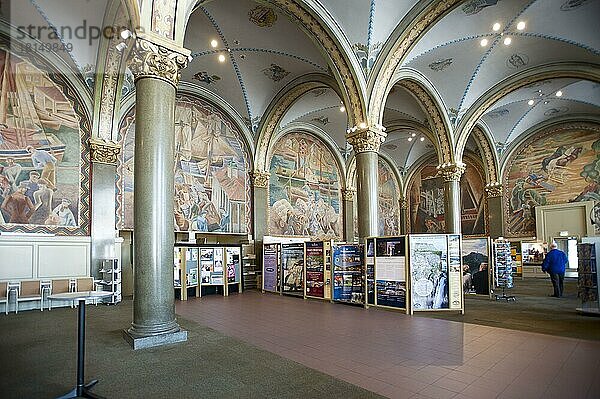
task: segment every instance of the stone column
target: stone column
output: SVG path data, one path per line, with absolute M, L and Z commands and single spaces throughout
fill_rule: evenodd
M 408 217 L 408 201 L 406 198 L 402 198 L 399 200 L 400 206 L 400 220 L 399 224 L 400 234 L 405 235 L 403 234 L 408 234 L 408 223 L 407 225 Z
M 98 272 L 101 266 L 101 260 L 115 257 L 116 253 L 115 243 L 116 231 L 115 202 L 115 182 L 117 159 L 121 149 L 119 144 L 114 142 L 97 138 L 91 138 L 90 143 L 92 170 L 91 184 L 92 188 L 91 225 L 91 275 L 97 279 L 101 277 Z
M 344 239 L 347 242 L 354 242 L 355 237 L 354 236 L 354 198 L 356 191 L 354 188 L 347 188 L 342 190 L 343 210 Z
M 269 204 L 268 203 L 268 192 L 270 173 L 268 172 L 258 170 L 253 172 L 251 176 L 253 185 L 253 207 L 254 211 L 253 222 L 253 228 L 255 252 L 257 259 L 257 265 L 262 265 L 262 257 L 263 237 L 268 233 L 268 216 L 267 212 Z
M 361 241 L 370 236 L 376 236 L 378 233 L 378 156 L 379 147 L 387 135 L 381 129 L 371 128 L 351 130 L 347 136 L 347 140 L 352 146 L 355 153 L 356 161 L 357 188 L 358 222 L 359 240 Z
M 445 218 L 446 232 L 449 233 L 461 233 L 461 215 L 460 192 L 460 180 L 465 168 L 464 164 L 443 164 L 437 167 L 444 179 Z
M 181 330 L 175 318 L 173 278 L 174 238 L 174 118 L 176 87 L 180 69 L 186 66 L 187 56 L 184 49 L 173 50 L 160 41 L 137 37 L 131 66 L 136 86 L 136 112 L 134 188 L 134 300 L 133 323 L 124 336 L 135 349 L 183 341 L 187 340 L 187 332 Z
M 486 185 L 485 189 L 487 205 L 488 219 L 488 232 L 491 238 L 497 238 L 504 235 L 503 232 L 503 220 L 502 191 L 502 184 L 498 182 L 493 182 Z

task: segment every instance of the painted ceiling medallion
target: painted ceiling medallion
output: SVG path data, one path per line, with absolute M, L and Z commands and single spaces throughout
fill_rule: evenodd
M 570 11 L 578 8 L 584 5 L 590 1 L 588 0 L 567 0 L 561 5 L 560 10 L 563 11 Z
M 263 6 L 259 5 L 248 12 L 249 20 L 253 23 L 260 27 L 272 27 L 277 19 L 277 15 L 274 10 L 268 7 Z
M 314 97 L 318 97 L 326 93 L 327 91 L 327 89 L 325 88 L 319 88 L 312 90 L 312 95 L 313 93 Z
M 270 67 L 263 69 L 262 72 L 270 79 L 276 82 L 277 82 L 285 78 L 290 72 L 285 70 L 280 66 L 276 64 L 272 63 Z
M 567 107 L 561 106 L 563 107 L 554 107 L 547 110 L 544 113 L 545 116 L 550 116 L 555 115 L 560 113 L 564 113 L 568 111 L 568 107 Z
M 497 4 L 498 0 L 471 0 L 462 6 L 462 9 L 465 14 L 470 16 L 478 13 L 487 7 L 494 6 Z
M 453 58 L 447 58 L 445 59 L 440 59 L 429 64 L 429 68 L 437 72 L 443 71 L 445 69 L 453 63 Z
M 196 73 L 193 77 L 194 79 L 207 84 L 209 84 L 222 79 L 217 75 L 209 75 L 207 71 L 201 71 Z
M 494 119 L 498 118 L 503 117 L 509 114 L 509 110 L 507 109 L 498 109 L 487 114 L 490 118 Z
M 311 121 L 319 123 L 325 126 L 330 123 L 328 117 L 324 116 L 318 116 L 320 117 L 316 117 L 312 119 L 311 120 Z
M 520 53 L 513 53 L 506 61 L 506 65 L 508 68 L 517 69 L 528 65 L 529 63 L 529 58 L 526 54 Z
M 397 145 L 389 144 L 385 145 L 384 144 L 384 148 L 390 150 L 395 150 L 399 147 Z

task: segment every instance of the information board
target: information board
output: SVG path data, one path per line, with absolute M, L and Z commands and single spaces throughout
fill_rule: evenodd
M 324 298 L 325 273 L 324 252 L 324 242 L 321 241 L 317 242 L 305 242 L 306 250 L 306 295 L 313 297 Z
M 376 290 L 377 299 L 376 304 L 380 306 L 385 306 L 406 309 L 406 278 L 405 237 L 401 237 L 386 237 L 376 238 L 375 268 Z
M 223 248 L 200 248 L 200 265 L 201 271 L 200 276 L 202 285 L 224 285 L 224 271 L 223 260 L 224 255 Z
M 448 278 L 449 274 L 448 261 L 448 244 L 446 235 L 431 235 L 409 235 L 411 284 L 412 292 L 412 309 L 415 311 L 437 309 L 449 309 L 449 283 Z
M 282 275 L 282 292 L 286 294 L 303 295 L 304 286 L 303 282 L 304 268 L 304 243 L 283 243 L 281 247 Z
M 366 273 L 367 295 L 367 305 L 375 305 L 375 238 L 368 238 L 366 241 Z
M 226 250 L 227 279 L 228 283 L 239 283 L 241 276 L 240 247 L 227 247 Z
M 362 246 L 355 244 L 339 244 L 334 246 L 333 251 L 333 300 L 355 303 L 364 303 L 363 271 L 362 256 Z
M 272 244 L 264 244 L 263 249 L 263 290 L 275 292 L 279 292 L 279 244 L 274 243 Z

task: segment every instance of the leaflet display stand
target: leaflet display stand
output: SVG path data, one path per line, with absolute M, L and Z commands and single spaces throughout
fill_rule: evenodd
M 600 315 L 600 294 L 599 290 L 600 284 L 600 277 L 598 273 L 597 264 L 598 255 L 600 252 L 600 237 L 587 237 L 582 239 L 583 243 L 577 244 L 578 264 L 578 295 L 581 301 L 581 307 L 575 309 L 579 312 L 592 315 Z
M 495 239 L 493 244 L 494 266 L 494 278 L 496 287 L 502 288 L 502 295 L 495 294 L 495 299 L 498 300 L 515 301 L 516 297 L 513 295 L 507 295 L 505 290 L 513 288 L 513 262 L 511 254 L 511 243 L 507 240 L 502 239 L 504 238 L 500 238 L 496 240 Z

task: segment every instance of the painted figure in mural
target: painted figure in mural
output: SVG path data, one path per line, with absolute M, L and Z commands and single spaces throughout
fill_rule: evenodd
M 11 157 L 6 160 L 7 165 L 3 169 L 2 173 L 8 180 L 12 186 L 12 190 L 15 191 L 17 190 L 17 180 L 21 172 L 22 168 L 20 164 L 14 162 L 14 158 Z
M 34 168 L 38 169 L 42 169 L 41 177 L 46 179 L 49 183 L 49 188 L 53 189 L 56 188 L 56 167 L 57 159 L 51 154 L 48 151 L 34 148 L 33 146 L 27 146 L 26 151 L 31 154 L 31 160 Z
M 229 213 L 224 209 L 222 207 L 220 211 L 221 213 L 220 226 L 220 231 L 224 232 L 229 231 L 229 227 L 230 219 Z
M 541 167 L 542 170 L 547 172 L 547 168 L 549 163 L 553 160 L 560 157 L 561 156 L 565 153 L 566 148 L 563 146 L 559 146 L 554 152 L 554 153 L 546 157 L 542 160 Z
M 196 220 L 197 230 L 203 232 L 207 232 L 208 230 L 208 221 L 206 217 L 206 211 L 201 211 Z
M 47 186 L 49 182 L 45 179 L 40 179 L 38 182 L 38 190 L 33 193 L 34 205 L 36 210 L 33 216 L 33 222 L 37 224 L 43 224 L 47 220 L 50 215 L 54 191 Z
M 38 182 L 40 178 L 40 174 L 36 171 L 31 171 L 29 174 L 29 178 L 30 179 L 23 181 L 27 186 L 26 196 L 28 196 L 33 203 L 34 201 L 34 193 L 39 189 L 39 185 Z
M 24 194 L 27 190 L 27 185 L 24 183 L 20 183 L 16 191 L 6 197 L 0 207 L 3 210 L 9 214 L 9 223 L 28 224 L 30 218 L 35 210 L 34 206 L 30 199 Z
M 67 198 L 63 198 L 60 204 L 54 208 L 52 212 L 55 217 L 54 220 L 58 220 L 58 224 L 62 226 L 68 226 L 72 227 L 76 226 L 75 218 L 70 208 L 71 203 Z

